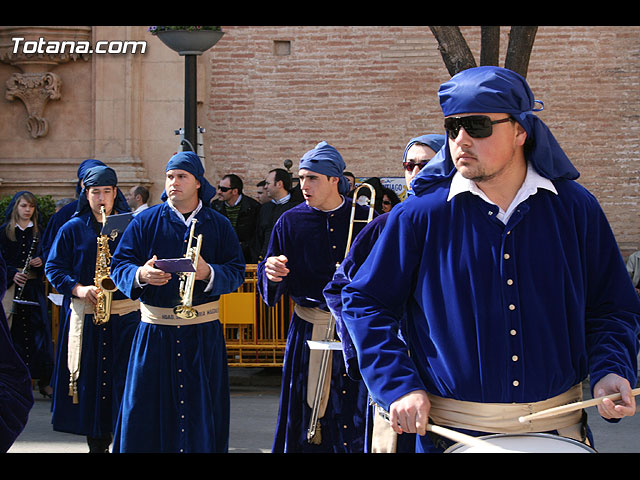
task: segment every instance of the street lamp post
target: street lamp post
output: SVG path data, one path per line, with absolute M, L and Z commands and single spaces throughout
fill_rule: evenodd
M 165 45 L 185 57 L 185 89 L 184 112 L 184 149 L 197 152 L 197 57 L 215 45 L 225 33 L 219 30 L 174 30 L 158 30 L 156 34 Z

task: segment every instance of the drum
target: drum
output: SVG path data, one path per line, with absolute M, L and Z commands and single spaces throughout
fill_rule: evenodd
M 597 453 L 594 449 L 582 443 L 575 440 L 550 434 L 536 433 L 523 434 L 496 434 L 478 437 L 478 438 L 488 442 L 490 446 L 497 447 L 504 450 L 504 453 Z M 445 450 L 445 453 L 485 453 L 491 451 L 480 446 L 469 446 L 458 443 Z

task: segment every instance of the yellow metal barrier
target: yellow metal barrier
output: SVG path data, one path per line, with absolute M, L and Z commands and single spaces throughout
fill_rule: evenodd
M 224 328 L 228 357 L 228 365 L 234 367 L 281 367 L 283 359 L 290 316 L 293 309 L 293 303 L 288 296 L 282 298 L 275 307 L 268 307 L 262 300 L 257 288 L 257 264 L 246 264 L 245 281 L 236 292 L 220 296 L 220 320 Z

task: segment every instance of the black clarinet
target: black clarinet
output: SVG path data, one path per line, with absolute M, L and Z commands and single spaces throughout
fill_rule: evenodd
M 37 234 L 34 234 L 30 250 L 21 273 L 26 274 L 29 272 L 30 267 L 30 263 L 35 253 L 37 244 L 39 240 Z M 14 300 L 22 300 L 24 289 L 26 285 L 26 280 L 23 286 L 16 284 L 15 283 Z M 15 310 L 15 303 L 14 308 Z

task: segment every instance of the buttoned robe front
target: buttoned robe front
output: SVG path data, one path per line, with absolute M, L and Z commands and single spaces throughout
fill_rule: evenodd
M 45 272 L 53 287 L 63 296 L 62 315 L 53 376 L 52 422 L 54 430 L 96 438 L 108 436 L 113 431 L 123 391 L 132 339 L 140 318 L 138 310 L 122 315 L 112 314 L 108 322 L 101 325 L 94 324 L 93 309 L 84 315 L 82 338 L 80 372 L 78 380 L 78 403 L 74 404 L 69 392 L 68 348 L 70 308 L 73 288 L 79 283 L 84 286 L 93 285 L 96 267 L 97 239 L 101 226 L 90 211 L 71 219 L 60 227 L 49 252 Z M 127 299 L 121 291 L 113 292 L 113 301 Z M 112 254 L 120 237 L 116 237 L 115 241 L 109 240 L 109 249 Z
M 307 382 L 310 350 L 307 341 L 311 339 L 313 325 L 294 313 L 289 324 L 284 360 L 280 404 L 272 452 L 281 453 L 320 452 L 354 453 L 364 451 L 366 410 L 368 398 L 364 384 L 350 379 L 347 374 L 342 354 L 339 350 L 332 352 L 331 390 L 326 412 L 320 420 L 322 442 L 318 445 L 309 443 L 306 437 L 312 410 L 307 402 Z M 297 305 L 329 311 L 323 296 L 323 289 L 333 276 L 337 266 L 344 258 L 352 203 L 350 199 L 345 199 L 344 204 L 335 210 L 327 212 L 315 209 L 303 203 L 283 213 L 274 228 L 265 259 L 271 256 L 284 255 L 288 258 L 287 268 L 291 271 L 282 282 L 272 282 L 266 276 L 264 269 L 266 259 L 258 265 L 259 292 L 267 305 L 274 306 L 283 294 L 288 293 Z M 363 220 L 369 212 L 365 207 L 357 206 L 355 218 Z M 354 235 L 358 233 L 362 223 L 356 223 L 354 227 Z
M 141 322 L 134 337 L 125 392 L 114 438 L 113 452 L 172 453 L 222 453 L 228 450 L 230 398 L 227 361 L 223 330 L 219 320 L 198 324 L 164 325 Z M 167 285 L 138 287 L 135 282 L 136 270 L 154 255 L 159 259 L 181 258 L 186 251 L 190 228 L 166 202 L 149 208 L 134 217 L 126 230 L 113 258 L 112 275 L 119 288 L 128 296 L 152 307 L 172 308 L 181 303 L 178 276 L 174 274 Z M 214 270 L 212 289 L 206 292 L 207 282 L 198 280 L 194 285 L 193 306 L 217 301 L 221 295 L 235 291 L 243 283 L 245 266 L 240 243 L 228 219 L 206 206 L 196 214 L 195 238 L 202 233 L 201 256 Z
M 485 403 L 535 402 L 559 395 L 589 377 L 592 386 L 606 374 L 617 373 L 635 385 L 640 302 L 632 286 L 611 229 L 596 199 L 574 180 L 553 180 L 558 194 L 542 189 L 520 204 L 505 226 L 496 216 L 499 208 L 466 191 L 447 201 L 450 179 L 437 183 L 420 196 L 412 197 L 394 208 L 370 256 L 343 291 L 343 319 L 356 348 L 360 370 L 374 400 L 386 409 L 402 395 L 418 389 L 446 398 Z M 432 446 L 428 436 L 419 438 L 417 450 L 430 450 Z M 406 324 L 402 325 L 405 343 L 397 337 L 402 312 L 406 311 Z

